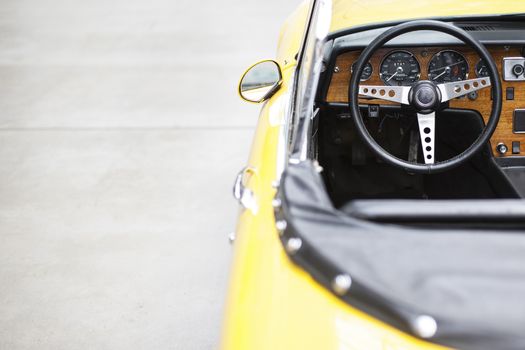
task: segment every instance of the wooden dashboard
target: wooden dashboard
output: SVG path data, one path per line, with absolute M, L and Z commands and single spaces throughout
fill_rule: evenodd
M 520 48 L 503 46 L 489 46 L 488 49 L 495 61 L 502 81 L 503 103 L 499 124 L 491 139 L 491 147 L 495 156 L 500 157 L 525 156 L 525 133 L 515 133 L 513 126 L 514 113 L 515 109 L 525 109 L 525 82 L 509 81 L 504 81 L 502 75 L 503 57 L 518 57 L 522 56 Z M 428 80 L 428 70 L 429 62 L 435 54 L 443 50 L 453 50 L 463 55 L 468 63 L 468 78 L 477 78 L 475 68 L 480 59 L 475 51 L 466 47 L 423 47 L 419 48 L 389 49 L 381 49 L 375 52 L 370 61 L 372 68 L 372 76 L 362 84 L 371 85 L 385 85 L 379 74 L 382 59 L 392 51 L 401 50 L 411 52 L 419 63 L 421 73 L 420 80 Z M 357 61 L 361 51 L 351 51 L 340 54 L 337 58 L 335 66 L 326 97 L 326 102 L 333 103 L 348 103 L 348 87 L 350 79 L 352 64 Z M 474 100 L 466 97 L 450 100 L 450 108 L 477 110 L 487 122 L 491 109 L 491 89 L 487 88 L 478 91 L 478 97 Z M 396 105 L 392 102 L 381 100 L 360 99 L 360 104 Z M 500 154 L 496 149 L 497 145 L 503 143 L 509 150 L 504 154 Z M 514 88 L 513 100 L 507 99 L 506 88 Z M 519 149 L 515 147 L 519 141 Z

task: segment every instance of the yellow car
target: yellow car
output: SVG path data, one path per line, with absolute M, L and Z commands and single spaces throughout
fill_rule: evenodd
M 402 0 L 315 0 L 303 3 L 287 20 L 280 35 L 276 59 L 257 62 L 240 78 L 239 93 L 244 100 L 263 104 L 249 159 L 235 181 L 234 195 L 240 204 L 238 224 L 232 237 L 234 255 L 221 343 L 221 350 L 334 349 L 525 349 L 525 141 L 525 1 L 477 0 L 408 1 Z

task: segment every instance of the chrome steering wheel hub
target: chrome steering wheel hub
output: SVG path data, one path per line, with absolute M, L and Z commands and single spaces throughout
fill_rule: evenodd
M 411 87 L 408 98 L 410 105 L 420 113 L 427 114 L 434 112 L 438 109 L 441 104 L 442 99 L 440 91 L 436 84 L 429 81 L 420 81 Z

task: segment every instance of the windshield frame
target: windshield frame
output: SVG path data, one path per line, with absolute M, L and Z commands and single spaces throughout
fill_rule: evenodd
M 308 138 L 309 122 L 313 117 L 314 113 L 313 107 L 322 68 L 323 46 L 328 35 L 332 16 L 332 0 L 313 0 L 311 4 L 310 16 L 305 31 L 305 35 L 297 58 L 298 64 L 295 72 L 290 114 L 290 119 L 287 124 L 289 129 L 289 147 L 288 151 L 290 155 L 289 162 L 294 163 L 306 159 L 307 155 L 306 151 Z

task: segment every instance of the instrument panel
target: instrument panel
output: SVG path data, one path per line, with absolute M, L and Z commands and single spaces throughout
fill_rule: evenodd
M 420 80 L 430 80 L 439 83 L 458 81 L 468 79 L 485 77 L 489 74 L 485 63 L 474 50 L 467 47 L 458 46 L 453 48 L 447 47 L 384 48 L 375 52 L 365 68 L 360 80 L 370 85 L 409 86 Z M 525 74 L 523 80 L 507 74 L 515 74 L 522 65 L 514 64 L 508 69 L 509 62 L 517 61 L 522 55 L 521 48 L 505 46 L 487 46 L 497 66 L 502 81 L 503 105 L 501 116 L 497 129 L 491 139 L 491 147 L 495 156 L 499 157 L 520 156 L 525 156 L 525 131 L 521 131 L 516 125 L 525 121 L 516 121 L 516 113 L 525 109 Z M 327 92 L 325 100 L 330 103 L 348 103 L 348 87 L 354 64 L 360 56 L 360 49 L 340 54 L 336 59 L 335 66 Z M 449 106 L 453 108 L 477 110 L 487 122 L 491 109 L 491 89 L 483 89 L 450 101 Z M 392 102 L 366 98 L 362 98 L 359 103 L 367 105 L 396 105 Z

